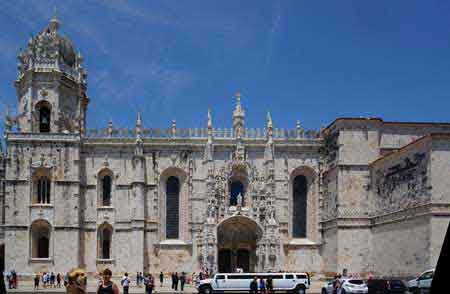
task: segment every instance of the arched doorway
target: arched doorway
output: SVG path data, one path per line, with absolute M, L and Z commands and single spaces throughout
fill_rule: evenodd
M 233 216 L 221 222 L 217 227 L 218 245 L 218 268 L 219 272 L 234 272 L 238 268 L 242 268 L 246 272 L 254 272 L 256 267 L 256 250 L 257 242 L 261 239 L 263 232 L 260 226 L 254 221 L 249 218 L 242 216 Z

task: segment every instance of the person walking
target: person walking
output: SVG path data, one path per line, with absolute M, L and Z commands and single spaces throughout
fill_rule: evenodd
M 123 277 L 122 276 L 121 284 L 123 288 L 123 294 L 128 294 L 129 292 L 129 288 L 130 280 L 128 276 L 128 274 L 126 271 Z
M 36 273 L 35 277 L 34 278 L 34 289 L 37 290 L 39 289 L 39 285 L 40 279 L 39 273 Z
M 333 290 L 333 294 L 343 294 L 345 293 L 343 287 L 342 289 L 341 281 L 339 280 L 337 280 L 335 284 L 335 286 Z
M 111 280 L 112 274 L 111 269 L 110 271 L 108 268 L 103 271 L 102 276 L 102 282 L 98 287 L 96 293 L 99 294 L 120 294 L 119 289 L 117 285 Z
M 164 277 L 164 275 L 162 271 L 161 271 L 159 275 L 160 285 L 160 287 L 163 287 Z
M 250 287 L 250 294 L 258 294 L 258 283 L 256 275 L 252 281 L 251 280 Z
M 54 272 L 51 272 L 50 277 L 50 284 L 52 288 L 55 288 L 55 276 Z
M 59 273 L 58 272 L 56 276 L 57 286 L 59 288 L 61 288 L 61 274 Z
M 11 289 L 12 289 L 12 274 L 10 270 L 6 275 L 6 278 L 8 282 L 8 288 Z
M 14 289 L 18 289 L 18 276 L 15 270 L 13 270 L 12 273 L 13 287 Z
M 172 284 L 171 282 L 171 288 L 174 289 L 175 289 L 175 275 L 173 271 L 171 274 L 171 280 Z
M 144 277 L 145 291 L 146 294 L 152 294 L 152 293 L 154 289 L 154 279 L 152 275 L 148 273 L 146 273 Z
M 174 290 L 176 290 L 177 292 L 178 288 L 179 277 L 177 272 L 175 272 L 174 277 Z
M 271 276 L 267 276 L 269 277 L 266 280 L 266 286 L 268 294 L 273 294 L 273 280 Z
M 180 289 L 183 293 L 184 289 L 184 286 L 186 282 L 186 276 L 185 272 L 182 272 L 180 278 Z

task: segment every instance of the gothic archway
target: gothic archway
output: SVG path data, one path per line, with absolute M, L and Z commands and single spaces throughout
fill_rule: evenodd
M 237 268 L 241 268 L 246 272 L 255 272 L 257 260 L 256 253 L 257 244 L 262 237 L 263 231 L 260 225 L 248 217 L 240 216 L 233 216 L 224 220 L 217 226 L 218 268 L 219 272 L 234 272 Z

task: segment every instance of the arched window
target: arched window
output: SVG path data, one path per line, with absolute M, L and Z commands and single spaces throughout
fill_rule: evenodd
M 39 129 L 41 133 L 46 133 L 50 132 L 50 119 L 51 113 L 50 108 L 44 105 L 39 108 Z
M 50 204 L 50 179 L 46 176 L 42 176 L 37 179 L 36 188 L 36 202 L 40 204 Z
M 50 258 L 50 235 L 51 229 L 50 225 L 47 221 L 41 220 L 33 222 L 31 229 L 31 252 L 32 258 Z
M 180 185 L 179 181 L 177 177 L 172 176 L 167 179 L 166 186 L 166 239 L 179 239 L 179 205 Z
M 244 186 L 241 181 L 232 181 L 230 187 L 230 200 L 229 205 L 232 206 L 237 206 L 238 196 L 240 193 L 242 197 L 242 206 L 244 206 L 244 197 L 245 193 Z
M 102 206 L 111 206 L 111 191 L 112 183 L 111 176 L 109 175 L 104 175 L 101 180 L 102 192 Z
M 111 259 L 112 257 L 111 253 L 112 235 L 112 231 L 113 233 L 112 227 L 108 224 L 104 224 L 98 228 L 98 255 L 99 259 Z
M 306 229 L 307 207 L 307 196 L 308 190 L 306 177 L 302 175 L 294 177 L 293 184 L 293 220 L 292 231 L 293 237 L 298 238 L 306 238 Z

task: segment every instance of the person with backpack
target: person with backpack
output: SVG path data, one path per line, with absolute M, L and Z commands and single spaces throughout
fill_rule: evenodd
M 123 288 L 123 294 L 128 294 L 129 292 L 129 288 L 130 280 L 128 276 L 128 274 L 126 271 L 125 273 L 121 280 L 121 284 Z

